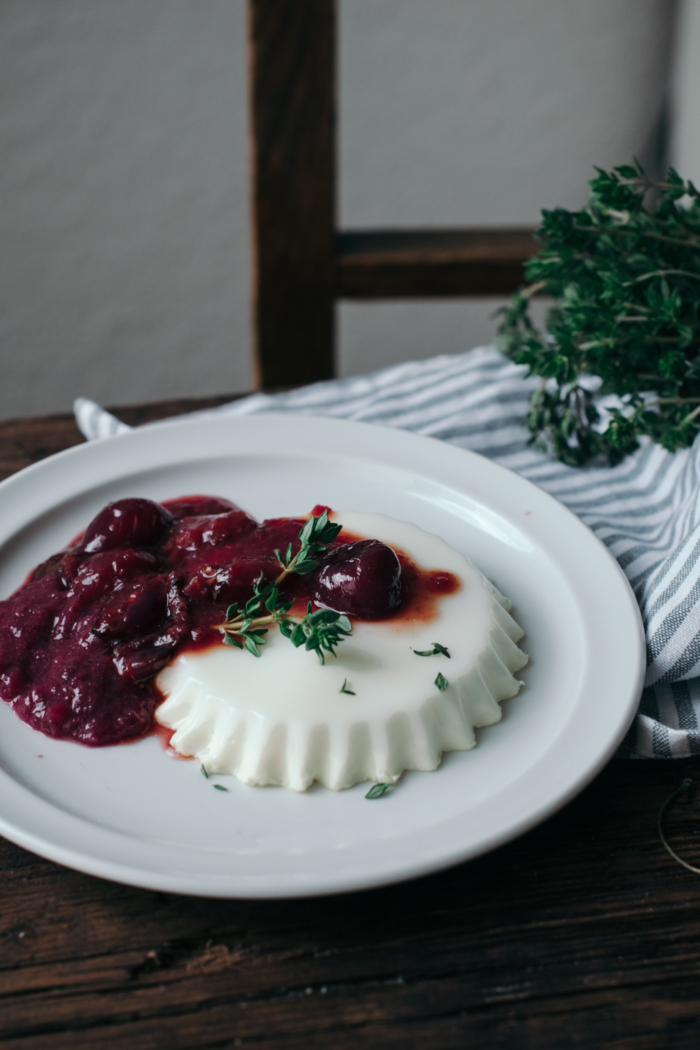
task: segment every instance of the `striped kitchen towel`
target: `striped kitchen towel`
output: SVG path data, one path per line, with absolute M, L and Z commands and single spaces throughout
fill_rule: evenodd
M 645 687 L 637 717 L 618 754 L 624 757 L 674 758 L 700 753 L 700 445 L 671 454 L 648 441 L 616 467 L 571 468 L 530 447 L 524 422 L 530 395 L 539 380 L 524 378 L 524 369 L 504 358 L 492 347 L 482 347 L 466 353 L 401 364 L 366 376 L 330 381 L 276 395 L 259 394 L 197 415 L 291 412 L 333 416 L 404 428 L 473 450 L 523 475 L 560 500 L 589 526 L 620 562 L 638 599 L 646 629 L 648 663 Z M 88 439 L 103 438 L 130 428 L 93 402 L 81 397 L 74 403 L 78 425 Z

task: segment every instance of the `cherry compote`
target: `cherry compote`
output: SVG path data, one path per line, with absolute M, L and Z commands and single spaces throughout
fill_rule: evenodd
M 23 586 L 0 605 L 0 695 L 27 723 L 52 737 L 75 740 L 90 746 L 102 746 L 139 738 L 152 729 L 154 709 L 163 700 L 154 682 L 158 673 L 184 648 L 200 648 L 221 643 L 220 625 L 232 601 L 244 606 L 260 576 L 273 581 L 282 571 L 274 550 L 298 552 L 304 519 L 282 518 L 258 522 L 231 502 L 220 497 L 195 495 L 160 503 L 131 497 L 110 503 L 95 517 L 81 537 L 37 567 Z M 305 577 L 290 573 L 283 582 L 284 597 L 298 600 L 293 609 L 305 611 L 308 600 L 356 618 L 376 621 L 388 617 L 429 617 L 430 603 L 421 572 L 405 555 L 376 540 L 341 535 L 320 559 L 319 568 Z

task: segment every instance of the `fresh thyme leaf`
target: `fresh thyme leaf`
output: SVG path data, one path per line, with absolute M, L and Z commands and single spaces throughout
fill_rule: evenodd
M 423 657 L 427 657 L 435 655 L 443 655 L 450 659 L 451 657 L 447 648 L 439 643 L 432 643 L 432 649 L 425 651 L 420 651 L 413 649 L 414 654 Z
M 336 613 L 329 609 L 321 608 L 314 612 L 311 611 L 311 605 L 308 606 L 307 613 L 309 624 L 314 626 L 320 624 L 324 624 L 335 623 L 338 619 L 340 614 Z
M 517 293 L 511 305 L 500 312 L 499 349 L 541 379 L 540 389 L 533 395 L 527 421 L 533 444 L 575 467 L 603 455 L 612 466 L 637 447 L 639 436 L 646 435 L 669 451 L 690 445 L 700 430 L 700 191 L 672 168 L 660 183 L 647 177 L 638 162 L 606 172 L 600 169 L 590 183 L 592 192 L 585 209 L 574 213 L 561 208 L 542 212 L 543 222 L 536 236 L 543 247 L 526 265 L 527 286 Z M 546 319 L 547 334 L 537 331 L 528 313 L 533 295 L 540 293 L 556 300 Z M 621 402 L 604 418 L 594 398 L 614 394 Z
M 203 765 L 200 765 L 200 770 L 203 776 L 208 779 L 209 778 L 209 774 L 208 773 Z
M 347 679 L 344 679 L 343 684 L 339 692 L 354 696 L 357 694 L 349 688 L 348 689 L 348 684 Z
M 447 658 L 451 658 L 450 654 L 447 648 L 439 643 L 433 643 L 433 649 L 436 654 L 440 654 L 446 656 Z
M 299 575 L 307 575 L 318 567 L 319 563 L 313 559 L 307 558 L 302 561 L 298 562 L 294 571 Z
M 381 782 L 383 783 L 375 783 L 365 795 L 365 799 L 374 799 L 382 797 L 383 795 L 393 787 L 393 784 Z
M 302 547 L 310 543 L 312 534 L 317 524 L 322 520 L 311 517 L 307 521 L 300 532 L 299 537 Z M 324 510 L 324 515 L 327 522 L 328 515 Z
M 441 692 L 443 692 L 448 688 L 449 684 L 448 680 L 441 674 L 443 673 L 438 673 L 434 683 Z
M 300 645 L 304 644 L 306 637 L 302 629 L 300 624 L 295 624 L 289 637 L 293 645 L 298 648 Z
M 264 604 L 266 609 L 271 612 L 274 611 L 278 604 L 279 600 L 279 592 L 277 586 L 275 584 Z
M 226 792 L 230 791 L 229 790 L 228 788 L 222 785 L 218 784 L 214 784 L 213 786 L 215 790 Z

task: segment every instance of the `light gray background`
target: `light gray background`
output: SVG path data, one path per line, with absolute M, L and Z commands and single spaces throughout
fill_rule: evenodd
M 78 393 L 112 404 L 249 388 L 250 370 L 245 21 L 244 0 L 0 0 L 0 417 L 66 409 Z M 535 224 L 541 207 L 580 205 L 593 164 L 605 166 L 658 155 L 660 119 L 667 95 L 675 4 L 670 0 L 340 0 L 340 221 L 344 226 Z M 396 361 L 463 350 L 493 337 L 495 300 L 340 304 L 340 374 L 354 374 Z M 700 168 L 693 114 L 693 39 L 700 36 L 699 0 L 687 0 L 680 8 L 681 46 L 675 75 L 675 153 Z

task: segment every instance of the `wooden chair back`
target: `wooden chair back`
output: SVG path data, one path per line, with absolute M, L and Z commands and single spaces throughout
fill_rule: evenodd
M 336 113 L 336 0 L 248 0 L 252 192 L 254 383 L 257 389 L 273 389 L 318 381 L 334 376 L 334 300 L 506 295 L 516 290 L 524 280 L 523 265 L 536 248 L 531 229 L 335 230 Z

